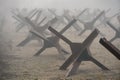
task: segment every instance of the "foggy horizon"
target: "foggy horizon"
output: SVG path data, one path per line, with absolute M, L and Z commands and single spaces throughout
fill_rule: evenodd
M 3 13 L 13 8 L 26 8 L 30 9 L 37 8 L 52 8 L 61 9 L 59 10 L 64 9 L 81 9 L 88 8 L 95 9 L 97 8 L 102 9 L 106 9 L 104 10 L 111 8 L 111 10 L 116 11 L 118 11 L 120 8 L 120 1 L 118 0 L 0 0 L 0 12 Z

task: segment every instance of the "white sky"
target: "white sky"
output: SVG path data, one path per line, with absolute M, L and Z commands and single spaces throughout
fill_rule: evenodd
M 109 8 L 110 7 L 116 9 L 116 8 L 120 8 L 120 0 L 18 0 L 20 1 L 19 4 L 20 7 L 31 7 L 29 8 L 34 7 L 45 7 L 46 8 L 51 7 L 55 7 L 59 9 L 64 8 L 82 8 L 86 7 L 93 8 L 99 7 L 100 8 Z
M 43 8 L 55 8 L 60 9 L 67 8 L 71 9 L 78 8 L 78 9 L 80 8 L 84 9 L 82 8 L 94 8 L 92 9 L 96 8 L 107 9 L 112 8 L 112 10 L 116 10 L 120 9 L 120 0 L 0 0 L 0 11 L 3 13 L 7 11 L 11 8 L 19 7 L 20 8 L 25 8 L 23 7 L 28 8 L 36 8 L 34 7 Z

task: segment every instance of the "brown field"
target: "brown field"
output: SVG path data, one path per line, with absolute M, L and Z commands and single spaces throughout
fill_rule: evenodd
M 88 61 L 86 62 L 82 62 L 77 73 L 77 74 L 67 78 L 65 76 L 69 68 L 67 70 L 63 71 L 59 70 L 59 68 L 63 63 L 66 60 L 61 59 L 59 56 L 59 54 L 55 48 L 50 48 L 45 50 L 41 55 L 37 56 L 38 57 L 33 56 L 40 48 L 39 43 L 36 41 L 32 41 L 27 45 L 23 47 L 16 47 L 17 44 L 23 40 L 26 36 L 24 31 L 20 31 L 20 32 L 14 34 L 14 36 L 12 39 L 12 46 L 13 48 L 9 50 L 6 54 L 6 56 L 3 56 L 3 60 L 7 65 L 7 67 L 9 67 L 4 69 L 4 73 L 1 73 L 1 78 L 0 80 L 120 80 L 120 61 L 116 58 L 99 43 L 99 39 L 103 36 L 100 36 L 99 34 L 90 47 L 91 52 L 93 57 L 99 61 L 111 70 L 109 71 L 104 71 L 102 70 L 97 66 L 93 63 Z M 70 29 L 67 31 L 66 31 L 64 35 L 72 41 L 75 42 L 81 42 L 89 35 L 91 31 L 89 31 L 85 32 L 82 36 L 77 36 L 76 32 Z M 111 29 L 107 27 L 100 27 L 99 30 L 106 34 L 106 37 L 108 40 L 114 36 L 114 31 Z M 71 53 L 69 46 L 64 42 L 61 40 L 60 42 L 63 47 Z M 112 43 L 119 49 L 120 49 L 120 46 L 119 39 L 117 39 Z M 69 54 L 64 56 L 66 57 L 66 59 L 71 55 Z M 110 30 L 111 34 L 108 33 Z

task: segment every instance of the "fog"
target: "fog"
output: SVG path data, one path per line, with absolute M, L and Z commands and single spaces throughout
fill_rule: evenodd
M 120 72 L 119 63 L 119 62 L 116 58 L 109 54 L 107 50 L 99 44 L 98 39 L 104 36 L 109 40 L 111 39 L 115 39 L 120 38 L 120 36 L 118 36 L 118 32 L 117 30 L 115 35 L 115 31 L 117 28 L 113 28 L 106 24 L 108 18 L 109 21 L 111 17 L 111 16 L 115 14 L 119 11 L 120 13 L 120 0 L 0 0 L 0 80 L 67 80 L 67 79 L 63 77 L 63 76 L 65 72 L 61 72 L 57 70 L 59 66 L 63 64 L 63 60 L 64 55 L 65 55 L 66 59 L 70 54 L 66 53 L 63 55 L 63 52 L 69 51 L 70 52 L 79 51 L 78 49 L 77 51 L 78 45 L 73 48 L 74 49 L 71 48 L 63 42 L 60 42 L 60 46 L 58 43 L 59 43 L 59 39 L 49 32 L 47 30 L 48 27 L 51 26 L 59 30 L 65 26 L 67 27 L 71 24 L 70 22 L 74 20 L 73 18 L 81 20 L 81 21 L 76 22 L 76 25 L 72 24 L 72 28 L 67 32 L 64 35 L 73 42 L 82 42 L 78 44 L 81 44 L 84 39 L 88 36 L 90 31 L 91 31 L 95 28 L 99 28 L 100 34 L 96 40 L 94 40 L 98 42 L 93 43 L 91 47 L 89 48 L 90 44 L 89 44 L 93 39 L 91 35 L 91 39 L 89 42 L 90 37 L 86 40 L 88 44 L 84 43 L 89 46 L 86 46 L 82 48 L 81 49 L 79 54 L 83 54 L 86 50 L 92 50 L 92 52 L 95 58 L 102 61 L 102 63 L 109 67 L 110 69 L 110 73 L 106 72 L 101 72 L 99 69 L 97 72 L 97 67 L 90 63 L 87 65 L 83 63 L 80 72 L 82 73 L 81 74 L 72 79 L 68 79 L 71 80 L 81 80 L 79 79 L 86 80 L 94 80 L 98 79 L 107 80 L 110 78 L 110 80 L 118 80 Z M 77 9 L 74 14 L 70 15 L 70 20 L 65 17 L 69 14 L 63 14 L 62 16 L 58 16 L 52 21 L 48 19 L 53 17 L 51 12 L 49 11 L 41 14 L 39 10 L 37 10 L 37 16 L 35 13 L 35 17 L 32 18 L 28 17 L 28 13 L 35 8 L 42 8 L 45 10 L 49 8 L 54 8 L 58 11 L 57 15 L 64 10 L 62 9 L 68 9 L 72 12 L 73 9 Z M 79 18 L 79 17 L 75 15 L 78 15 L 76 11 L 80 9 L 82 13 L 83 9 L 88 8 L 91 12 L 96 10 L 98 8 L 101 10 L 99 11 L 111 9 L 110 10 L 107 14 L 107 15 L 102 14 L 104 18 L 100 18 L 101 13 L 94 13 L 86 14 Z M 55 51 L 54 48 L 49 50 L 45 52 L 45 55 L 42 54 L 41 58 L 32 57 L 37 51 L 40 47 L 42 49 L 47 48 L 51 48 L 54 47 L 58 50 Z M 33 37 L 33 35 L 29 32 L 33 29 L 36 29 L 33 31 L 39 31 L 42 36 L 46 38 L 45 42 L 44 42 L 38 37 Z M 120 16 L 112 20 L 112 22 L 115 22 L 115 26 L 119 25 L 120 21 Z M 118 47 L 120 50 L 120 41 L 115 41 L 114 45 Z M 18 11 L 17 15 L 13 13 L 11 13 L 12 9 L 14 12 L 17 7 Z M 62 51 L 62 59 L 59 59 L 61 54 L 57 55 L 56 53 L 61 53 Z M 27 44 L 27 43 L 32 40 L 37 41 L 32 43 Z M 98 20 L 99 19 L 98 23 L 94 26 L 94 22 Z M 24 46 L 16 46 L 22 43 L 24 43 Z M 82 56 L 78 56 L 73 62 L 77 62 L 75 60 Z M 42 22 L 43 24 L 44 22 L 48 25 L 43 26 Z M 22 8 L 26 8 L 29 9 L 27 14 L 27 10 Z M 67 51 L 63 51 L 62 46 Z M 84 59 L 88 58 L 90 58 L 88 57 L 92 55 L 91 54 Z M 94 62 L 100 64 L 96 61 L 92 61 Z M 31 19 L 28 21 L 26 20 L 28 19 L 26 18 Z M 78 28 L 74 29 L 74 27 L 75 26 Z M 63 30 L 60 32 L 64 32 L 64 28 Z M 96 32 L 93 37 L 96 35 L 97 37 Z M 90 69 L 90 75 L 88 69 Z M 23 10 L 23 15 L 21 14 L 22 12 Z M 26 16 L 24 16 L 24 11 Z M 30 21 L 34 21 L 32 22 L 28 23 Z M 87 21 L 92 21 L 90 22 L 85 22 Z M 84 46 L 83 44 L 79 46 Z M 66 12 L 64 11 L 64 13 L 68 13 Z M 85 77 L 85 79 L 83 78 L 81 77 Z M 94 17 L 99 16 L 96 18 Z M 42 28 L 45 27 L 46 29 Z M 89 51 L 88 52 L 87 54 L 89 54 Z M 14 17 L 16 16 L 17 18 Z M 118 22 L 115 21 L 117 20 Z M 40 27 L 35 27 L 38 26 Z M 49 46 L 51 47 L 46 47 Z M 54 26 L 55 23 L 55 27 Z
M 120 1 L 120 0 L 17 0 L 19 1 L 15 1 L 17 2 L 19 7 L 27 7 L 31 8 L 36 7 L 49 8 L 47 7 L 52 8 L 50 7 L 59 9 L 64 8 L 68 8 L 72 9 L 76 8 L 80 9 L 78 8 L 87 8 L 85 7 L 94 8 L 102 8 L 102 9 L 106 8 L 104 9 L 109 8 L 118 9 L 120 6 L 119 7 Z
M 79 9 L 90 8 L 90 10 L 93 10 L 97 8 L 106 10 L 111 8 L 111 11 L 109 11 L 115 13 L 119 11 L 120 7 L 120 0 L 0 0 L 0 16 L 2 17 L 4 16 L 8 22 L 12 24 L 9 19 L 12 19 L 10 18 L 12 15 L 11 10 L 15 8 L 20 8 L 18 9 L 26 8 L 30 9 L 39 8 L 46 8 L 44 9 L 50 8 L 54 8 L 59 9 L 56 11 L 59 11 L 65 9 Z
M 30 9 L 38 7 L 36 8 L 51 8 L 62 9 L 66 8 L 71 9 L 73 9 L 78 8 L 76 9 L 85 8 L 90 8 L 95 9 L 93 8 L 108 9 L 110 8 L 115 11 L 118 10 L 119 10 L 120 6 L 119 3 L 120 5 L 120 0 L 0 0 L 0 12 L 1 14 L 5 14 L 9 13 L 6 11 L 8 11 L 12 8 L 30 8 Z

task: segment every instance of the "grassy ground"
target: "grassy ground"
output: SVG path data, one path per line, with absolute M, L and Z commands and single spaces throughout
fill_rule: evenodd
M 99 61 L 110 69 L 110 71 L 104 71 L 102 70 L 97 66 L 93 63 L 88 61 L 86 62 L 82 62 L 77 73 L 75 73 L 77 74 L 67 78 L 65 76 L 67 72 L 70 67 L 67 70 L 63 71 L 59 70 L 59 68 L 63 63 L 66 60 L 60 59 L 59 54 L 55 48 L 50 48 L 45 50 L 40 56 L 34 57 L 33 55 L 40 49 L 39 44 L 37 41 L 33 41 L 24 47 L 20 48 L 15 46 L 16 45 L 26 37 L 26 35 L 21 32 L 20 32 L 16 34 L 13 40 L 13 47 L 11 51 L 7 52 L 3 58 L 2 57 L 2 61 L 7 64 L 7 68 L 3 67 L 1 69 L 1 70 L 4 69 L 4 71 L 5 72 L 1 73 L 1 78 L 0 80 L 40 80 L 120 80 L 120 62 L 108 51 L 101 45 L 98 42 L 101 36 L 100 35 L 95 39 L 90 48 L 91 52 L 93 57 Z M 82 42 L 90 33 L 90 31 L 87 31 L 86 33 L 79 37 L 76 34 L 76 32 L 68 30 L 64 35 L 72 41 L 77 42 Z M 71 53 L 71 52 L 68 45 L 61 40 L 60 42 L 63 47 Z M 116 47 L 120 49 L 118 42 L 119 42 L 119 39 L 113 42 L 116 46 Z M 71 55 L 69 54 L 70 55 L 65 55 L 66 59 Z M 115 35 L 113 35 L 109 36 L 108 39 L 111 39 L 109 38 Z M 101 28 L 101 30 L 105 30 L 103 29 Z M 69 34 L 72 33 L 74 34 Z M 109 35 L 108 33 L 107 36 Z M 0 65 L 2 66 L 4 65 Z

